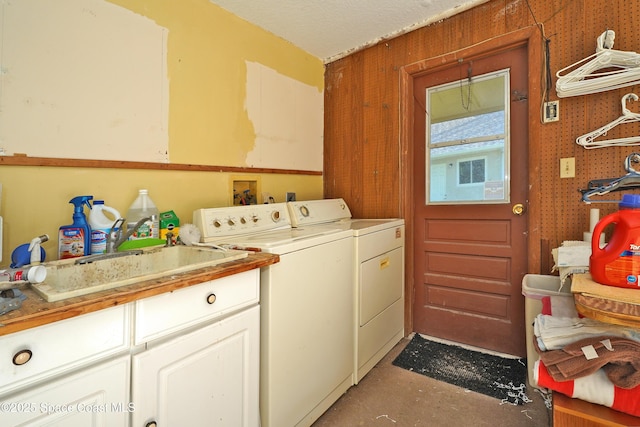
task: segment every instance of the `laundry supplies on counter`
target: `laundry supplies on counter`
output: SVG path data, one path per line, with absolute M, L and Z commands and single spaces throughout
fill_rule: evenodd
M 2 284 L 8 282 L 16 282 L 23 281 L 33 283 L 41 283 L 45 280 L 47 273 L 46 267 L 40 265 L 35 266 L 30 266 L 18 268 L 13 268 L 2 270 L 0 270 L 0 290 L 4 288 L 9 288 L 10 283 L 6 286 L 1 285 Z
M 104 205 L 104 200 L 95 200 L 91 209 L 89 216 L 89 224 L 91 228 L 91 254 L 100 254 L 106 252 L 107 243 L 107 239 L 112 227 L 121 216 L 117 209 Z M 112 217 L 107 216 L 105 213 L 109 213 Z
M 132 232 L 131 236 L 128 240 L 133 240 L 149 238 L 159 239 L 159 210 L 149 196 L 147 189 L 140 189 L 137 197 L 127 211 L 127 230 Z M 137 223 L 145 218 L 149 218 L 141 224 L 134 232 Z
M 22 244 L 13 250 L 11 257 L 11 261 L 10 268 L 18 268 L 30 264 L 38 264 L 46 259 L 46 250 L 39 244 L 48 240 L 48 236 L 46 234 L 33 239 L 30 243 Z
M 60 226 L 58 240 L 58 258 L 61 259 L 79 257 L 91 254 L 91 229 L 84 213 L 84 205 L 91 209 L 90 201 L 94 196 L 76 196 L 68 202 L 74 205 L 73 222 L 71 225 Z
M 168 211 L 160 214 L 160 239 L 167 240 L 167 234 L 171 233 L 172 237 L 171 238 L 173 244 L 176 244 L 179 233 L 180 228 L 180 224 L 179 219 L 176 214 L 172 211 Z
M 40 264 L 45 259 L 42 255 L 41 244 L 49 240 L 49 236 L 46 234 L 38 236 L 32 239 L 27 249 L 30 254 L 30 264 L 35 265 Z

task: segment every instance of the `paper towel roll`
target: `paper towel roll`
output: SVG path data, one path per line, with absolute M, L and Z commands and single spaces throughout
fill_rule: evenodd
M 596 225 L 599 221 L 600 217 L 599 209 L 593 208 L 591 209 L 590 210 L 590 214 L 589 219 L 590 217 L 590 223 L 589 232 L 592 233 Z
M 592 240 L 592 233 L 590 232 L 583 232 L 583 241 L 585 242 L 589 242 L 589 244 Z M 605 245 L 605 233 L 601 233 L 599 241 L 599 244 L 600 248 L 604 247 Z

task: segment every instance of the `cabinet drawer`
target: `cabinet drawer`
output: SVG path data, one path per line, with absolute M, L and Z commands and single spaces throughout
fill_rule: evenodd
M 3 410 L 1 416 L 3 426 L 80 426 L 84 427 L 129 426 L 129 413 L 136 408 L 129 398 L 130 356 L 127 354 L 79 371 L 11 395 L 2 399 Z
M 259 268 L 249 271 L 196 285 L 137 301 L 135 305 L 135 325 L 134 344 L 138 344 L 163 337 L 177 331 L 224 316 L 259 302 Z
M 130 305 L 106 309 L 8 335 L 0 337 L 0 395 L 32 383 L 52 377 L 128 349 L 130 345 Z

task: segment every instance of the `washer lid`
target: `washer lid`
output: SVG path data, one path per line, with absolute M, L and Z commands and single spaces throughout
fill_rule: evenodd
M 302 228 L 296 228 L 246 235 L 228 236 L 216 244 L 222 245 L 229 244 L 244 247 L 269 248 L 284 245 L 295 242 L 303 242 L 306 240 L 314 239 L 323 236 L 331 235 L 341 231 L 341 229 L 336 227 L 306 227 Z

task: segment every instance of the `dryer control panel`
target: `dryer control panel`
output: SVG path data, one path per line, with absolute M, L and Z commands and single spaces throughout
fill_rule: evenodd
M 289 209 L 289 213 L 291 217 L 291 222 L 293 227 L 299 227 L 318 224 L 331 223 L 351 218 L 351 213 L 345 201 L 341 198 L 329 199 L 302 201 L 296 201 L 287 203 Z

